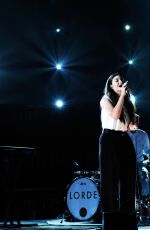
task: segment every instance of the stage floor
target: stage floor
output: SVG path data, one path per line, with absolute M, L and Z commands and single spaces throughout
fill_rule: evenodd
M 0 229 L 11 229 L 15 230 L 21 229 L 26 230 L 30 229 L 31 230 L 36 230 L 53 229 L 57 230 L 61 229 L 75 230 L 86 230 L 84 229 L 91 230 L 102 230 L 101 225 L 102 224 L 91 221 L 87 221 L 81 222 L 83 221 L 76 222 L 78 221 L 74 222 L 67 221 L 63 219 L 53 219 L 49 220 L 25 220 L 21 220 L 21 223 L 19 227 L 17 224 L 18 223 L 14 221 L 12 226 L 8 221 L 7 226 L 4 226 L 3 222 L 0 222 Z M 150 221 L 148 221 L 144 220 L 146 221 L 141 221 L 138 225 L 138 229 L 141 230 L 150 230 Z

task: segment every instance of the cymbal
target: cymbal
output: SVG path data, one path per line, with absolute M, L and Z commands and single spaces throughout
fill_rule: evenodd
M 146 164 L 150 163 L 150 159 L 146 159 L 148 160 L 144 160 L 142 163 Z
M 144 160 L 145 160 L 149 159 L 149 155 L 148 155 L 145 153 L 143 153 Z

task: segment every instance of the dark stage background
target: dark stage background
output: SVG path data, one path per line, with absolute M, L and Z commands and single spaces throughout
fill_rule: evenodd
M 65 199 L 68 187 L 74 178 L 74 171 L 96 171 L 99 166 L 98 158 L 99 136 L 101 131 L 99 101 L 103 93 L 104 85 L 109 75 L 114 72 L 119 71 L 128 81 L 133 94 L 136 98 L 137 112 L 140 116 L 140 127 L 149 133 L 150 108 L 149 104 L 150 92 L 150 67 L 149 63 L 150 57 L 150 3 L 146 0 L 129 0 L 103 1 L 96 0 L 90 1 L 83 0 L 0 0 L 0 146 L 30 147 L 35 149 L 29 152 L 8 150 L 7 151 L 0 147 L 0 219 L 4 219 L 8 209 L 15 217 L 19 215 L 20 219 L 33 219 L 59 217 L 66 209 L 66 203 Z M 55 106 L 56 99 L 63 99 L 64 107 L 60 109 Z M 55 69 L 57 63 L 61 63 L 63 68 L 59 70 Z M 129 31 L 124 30 L 127 23 L 132 27 Z M 129 66 L 129 60 L 133 60 L 133 64 Z M 80 166 L 75 168 L 74 162 Z M 60 32 L 55 32 L 58 27 Z
M 59 217 L 67 210 L 67 205 L 65 199 L 67 195 L 67 190 L 74 178 L 74 173 L 77 171 L 94 171 L 98 170 L 98 154 L 99 124 L 98 108 L 92 108 L 96 115 L 98 120 L 91 116 L 92 117 L 87 116 L 89 110 L 80 106 L 76 107 L 71 107 L 67 110 L 50 109 L 23 106 L 3 105 L 0 109 L 0 127 L 1 131 L 0 140 L 0 146 L 5 146 L 28 147 L 35 148 L 32 150 L 17 150 L 12 151 L 11 147 L 5 152 L 2 147 L 0 148 L 1 168 L 0 172 L 2 197 L 1 195 L 1 218 L 3 218 L 4 213 L 3 209 L 9 206 L 8 202 L 10 195 L 4 192 L 8 188 L 14 196 L 13 199 L 14 204 L 9 208 L 14 212 L 13 216 L 18 216 L 22 219 L 33 219 Z M 74 161 L 79 165 L 77 168 L 74 164 Z

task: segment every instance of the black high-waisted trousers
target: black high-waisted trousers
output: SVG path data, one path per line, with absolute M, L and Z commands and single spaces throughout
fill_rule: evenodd
M 128 216 L 128 214 L 135 214 L 135 195 L 136 173 L 136 156 L 134 148 L 132 141 L 127 133 L 127 132 L 116 131 L 107 129 L 104 129 L 100 137 L 99 153 L 100 167 L 100 172 L 101 178 L 100 189 L 101 207 L 102 211 L 105 216 L 103 220 L 108 219 L 109 225 L 111 225 L 111 215 L 113 215 L 113 221 L 114 219 L 114 214 L 123 214 L 124 216 Z M 111 229 L 113 226 L 106 227 L 107 223 L 105 223 L 105 227 L 102 229 Z M 134 229 L 132 226 L 132 230 L 136 229 L 136 226 Z
M 101 204 L 103 212 L 114 212 L 119 210 L 122 211 L 135 211 L 135 194 L 136 172 L 136 156 L 134 148 L 132 141 L 127 133 L 127 132 L 116 131 L 107 129 L 104 129 L 100 137 L 100 161 L 101 183 L 101 189 L 100 187 L 101 195 Z

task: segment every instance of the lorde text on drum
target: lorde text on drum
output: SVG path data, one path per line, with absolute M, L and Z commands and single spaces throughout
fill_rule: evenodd
M 70 213 L 75 219 L 82 220 L 87 220 L 91 218 L 96 212 L 98 208 L 99 204 L 99 192 L 97 187 L 93 180 L 89 178 L 85 177 L 79 177 L 81 178 L 76 178 L 71 184 L 68 189 L 67 194 L 67 206 Z
M 120 229 L 135 230 L 137 230 L 135 207 L 135 195 L 136 173 L 136 157 L 134 147 L 132 142 L 130 138 L 127 133 L 129 123 L 132 121 L 135 115 L 135 110 L 130 98 L 129 90 L 127 85 L 127 81 L 125 82 L 120 74 L 116 73 L 113 74 L 107 79 L 103 95 L 100 101 L 101 116 L 102 132 L 100 136 L 100 156 L 101 194 L 101 203 L 103 215 L 102 226 L 103 226 L 103 230 Z M 118 223 L 121 222 L 121 225 Z

